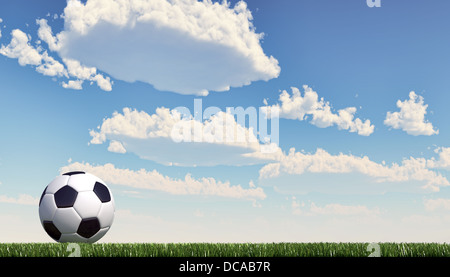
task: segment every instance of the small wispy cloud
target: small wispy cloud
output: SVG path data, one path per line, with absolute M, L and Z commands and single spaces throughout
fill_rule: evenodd
M 21 194 L 17 197 L 10 197 L 6 195 L 0 195 L 0 203 L 18 204 L 21 205 L 38 205 L 39 201 L 39 198 L 36 198 L 30 195 L 25 194 Z
M 442 210 L 450 210 L 450 199 L 438 198 L 436 199 L 430 199 L 424 200 L 424 202 L 425 210 L 429 211 Z
M 76 80 L 62 81 L 61 84 L 63 88 L 70 89 L 81 90 L 84 81 L 88 81 L 92 83 L 96 83 L 104 91 L 112 91 L 112 82 L 109 77 L 105 77 L 101 74 L 97 73 L 97 69 L 94 67 L 83 66 L 79 61 L 71 59 L 63 59 L 63 63 L 50 56 L 47 51 L 43 49 L 40 45 L 34 47 L 31 43 L 31 36 L 18 29 L 14 29 L 11 33 L 11 40 L 9 44 L 5 45 L 2 44 L 0 48 L 0 54 L 9 58 L 17 59 L 20 66 L 33 66 L 37 72 L 46 76 L 61 78 L 76 78 Z
M 295 215 L 313 216 L 320 215 L 345 216 L 377 216 L 381 213 L 378 207 L 371 209 L 366 206 L 362 205 L 345 205 L 337 203 L 332 203 L 322 206 L 316 205 L 313 201 L 308 205 L 303 202 L 298 201 L 295 197 L 292 198 L 291 207 L 292 213 Z

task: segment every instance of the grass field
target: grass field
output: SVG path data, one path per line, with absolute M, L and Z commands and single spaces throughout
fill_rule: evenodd
M 369 243 L 256 243 L 252 244 L 214 243 L 191 243 L 169 244 L 133 243 L 78 244 L 79 248 L 75 245 L 66 243 L 6 243 L 0 245 L 0 257 L 65 257 L 78 254 L 82 257 L 368 257 L 371 253 L 368 249 Z M 450 257 L 450 245 L 434 243 L 379 243 L 379 256 L 384 257 Z

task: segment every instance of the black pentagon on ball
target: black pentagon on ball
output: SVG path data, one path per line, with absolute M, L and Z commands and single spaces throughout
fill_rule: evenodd
M 81 174 L 85 174 L 85 172 L 81 171 L 74 171 L 72 172 L 65 173 L 62 175 L 69 176 Z
M 99 182 L 96 182 L 93 190 L 101 201 L 103 203 L 111 201 L 111 197 L 108 189 L 105 185 Z
M 39 207 L 45 194 L 47 189 L 47 187 L 46 187 L 42 194 L 40 198 L 39 205 Z
M 100 229 L 100 224 L 98 219 L 96 218 L 88 218 L 82 220 L 78 228 L 77 233 L 81 236 L 85 238 L 90 238 L 96 234 Z
M 78 194 L 78 192 L 70 186 L 66 185 L 60 189 L 54 194 L 55 202 L 58 208 L 66 208 L 73 207 L 74 204 Z
M 48 221 L 44 221 L 43 224 L 44 229 L 50 237 L 57 241 L 61 238 L 61 233 L 53 223 L 54 222 Z

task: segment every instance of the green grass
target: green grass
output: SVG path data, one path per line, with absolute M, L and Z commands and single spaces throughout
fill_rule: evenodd
M 81 257 L 366 257 L 371 253 L 367 250 L 369 243 L 245 243 L 241 244 L 227 243 L 190 243 L 168 244 L 138 243 L 120 243 L 86 244 L 79 243 Z M 72 251 L 67 243 L 6 243 L 0 245 L 0 257 L 67 257 Z M 381 257 L 450 257 L 450 245 L 434 243 L 379 243 Z

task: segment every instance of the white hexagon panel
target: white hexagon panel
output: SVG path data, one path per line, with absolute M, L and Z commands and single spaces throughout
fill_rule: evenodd
M 87 191 L 79 192 L 76 200 L 73 207 L 82 218 L 88 218 L 97 217 L 101 208 L 102 204 L 102 203 L 96 194 L 91 190 L 92 191 Z
M 39 204 L 39 216 L 44 229 L 50 237 L 59 242 L 81 242 L 94 243 L 103 237 L 109 230 L 113 222 L 115 209 L 114 199 L 110 190 L 102 180 L 91 174 L 80 171 L 73 171 L 57 177 L 47 186 L 42 195 Z

